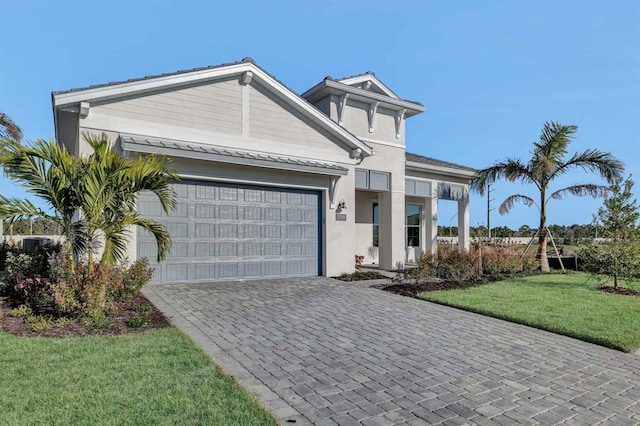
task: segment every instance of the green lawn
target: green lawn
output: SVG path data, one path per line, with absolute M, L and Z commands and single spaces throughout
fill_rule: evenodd
M 275 425 L 275 419 L 267 412 L 232 379 L 211 363 L 210 359 L 177 329 L 169 328 L 122 336 L 70 338 L 20 338 L 0 331 L 0 425 L 48 424 L 75 425 L 140 425 L 144 424 L 165 425 Z
M 598 290 L 599 284 L 588 280 L 588 276 L 580 273 L 540 275 L 515 279 L 459 290 L 428 292 L 422 293 L 418 296 L 423 299 L 551 331 L 606 346 L 627 351 L 640 347 L 640 296 L 622 296 L 605 293 Z M 640 291 L 640 282 L 636 281 L 629 285 Z

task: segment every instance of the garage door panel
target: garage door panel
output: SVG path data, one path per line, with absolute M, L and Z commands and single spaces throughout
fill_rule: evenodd
M 183 282 L 198 282 L 250 278 L 319 275 L 319 192 L 310 191 L 217 183 L 181 182 L 173 185 L 178 195 L 177 211 L 167 218 L 153 194 L 142 194 L 139 200 L 140 212 L 166 225 L 173 239 L 173 246 L 165 262 L 155 266 L 157 270 L 152 282 L 160 283 Z M 138 256 L 155 260 L 157 251 L 155 241 L 151 235 L 140 229 L 138 233 Z

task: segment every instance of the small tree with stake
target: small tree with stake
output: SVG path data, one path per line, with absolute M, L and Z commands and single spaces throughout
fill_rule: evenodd
M 601 245 L 590 244 L 581 252 L 582 269 L 598 277 L 606 276 L 613 280 L 613 285 L 617 290 L 619 280 L 627 280 L 640 275 L 640 213 L 632 192 L 633 182 L 630 177 L 623 181 L 621 177 L 616 179 L 610 187 L 610 191 L 604 202 L 604 206 L 598 210 L 597 218 L 600 223 L 600 236 L 606 239 L 605 243 Z

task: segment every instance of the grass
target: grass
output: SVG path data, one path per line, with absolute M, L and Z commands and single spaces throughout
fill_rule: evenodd
M 567 274 L 547 274 L 515 279 L 459 290 L 425 292 L 417 295 L 423 299 L 550 331 L 605 346 L 625 351 L 629 351 L 640 347 L 640 296 L 623 296 L 605 293 L 599 290 L 600 283 L 590 280 L 587 275 L 578 273 Z M 640 290 L 640 280 L 630 283 L 630 287 Z
M 132 425 L 145 424 L 168 425 L 180 424 L 197 425 L 276 425 L 274 418 L 266 411 L 230 377 L 226 375 L 199 349 L 184 335 L 176 329 L 168 328 L 129 335 L 58 338 L 21 338 L 0 331 L 0 425 L 40 424 L 83 425 Z

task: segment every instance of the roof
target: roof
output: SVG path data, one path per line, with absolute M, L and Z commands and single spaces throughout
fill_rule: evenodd
M 478 170 L 473 168 L 457 164 L 420 155 L 407 152 L 406 151 L 405 156 L 406 160 L 411 162 L 443 167 L 472 172 L 477 172 Z
M 246 164 L 263 167 L 312 172 L 330 175 L 347 175 L 348 169 L 335 163 L 323 162 L 279 156 L 267 153 L 252 152 L 215 146 L 161 138 L 153 138 L 141 135 L 121 134 L 119 136 L 123 150 L 128 151 L 152 153 L 157 153 L 186 158 L 210 160 L 236 164 Z
M 370 71 L 366 71 L 366 72 L 338 79 L 336 81 L 346 84 L 351 85 L 359 83 L 368 82 L 372 83 L 375 87 L 383 93 L 393 98 L 400 99 L 399 96 L 388 87 L 380 80 L 376 76 L 374 72 Z
M 374 101 L 379 102 L 380 106 L 396 111 L 405 110 L 406 118 L 423 112 L 427 109 L 419 102 L 401 99 L 396 96 L 391 96 L 368 90 L 347 84 L 344 81 L 336 80 L 330 77 L 324 77 L 326 78 L 302 94 L 301 97 L 313 103 L 330 94 L 339 95 L 348 93 L 350 97 L 349 99 L 360 100 L 364 102 L 369 102 Z M 380 85 L 390 92 L 381 82 Z
M 360 149 L 365 156 L 374 154 L 372 148 L 343 127 L 337 124 L 315 106 L 301 97 L 272 75 L 257 65 L 252 58 L 247 57 L 240 61 L 156 75 L 152 75 L 140 78 L 118 81 L 61 91 L 52 92 L 52 99 L 54 110 L 54 119 L 57 118 L 56 110 L 64 108 L 78 108 L 83 102 L 110 101 L 123 97 L 147 93 L 174 87 L 179 87 L 201 81 L 208 81 L 227 76 L 245 73 L 251 73 L 250 79 L 257 80 L 272 91 L 279 97 L 335 136 L 348 146 L 355 149 Z
M 91 85 L 89 86 L 58 91 L 52 91 L 52 95 L 56 95 L 82 91 L 86 90 L 118 85 L 122 84 L 147 80 L 156 78 L 176 75 L 200 71 L 216 69 L 232 65 L 236 65 L 244 63 L 252 63 L 256 65 L 254 60 L 248 56 L 239 61 L 220 64 L 175 71 L 175 72 L 159 74 L 124 80 L 115 81 L 101 84 Z M 284 85 L 281 81 L 280 83 Z

